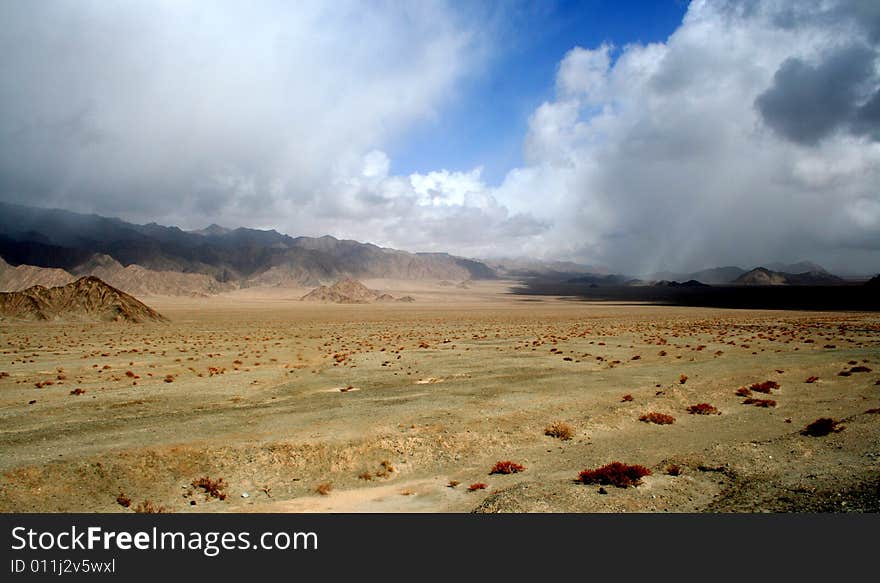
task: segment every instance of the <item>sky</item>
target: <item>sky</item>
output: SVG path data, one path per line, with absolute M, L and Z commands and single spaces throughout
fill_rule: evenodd
M 43 0 L 0 3 L 0 200 L 197 229 L 212 224 L 274 229 L 293 235 L 330 235 L 413 251 L 444 251 L 470 257 L 524 257 L 575 261 L 630 273 L 811 260 L 843 273 L 880 271 L 880 4 L 874 0 L 584 2 L 307 1 L 162 1 Z

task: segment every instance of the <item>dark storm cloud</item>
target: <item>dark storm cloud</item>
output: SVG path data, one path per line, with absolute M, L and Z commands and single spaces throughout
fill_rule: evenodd
M 866 102 L 865 97 L 876 84 L 875 62 L 878 54 L 868 46 L 854 45 L 830 51 L 816 64 L 811 64 L 800 58 L 788 58 L 775 73 L 772 86 L 758 97 L 755 103 L 765 123 L 786 138 L 802 144 L 811 145 L 837 131 L 853 131 L 861 134 L 876 135 L 880 127 L 870 99 Z

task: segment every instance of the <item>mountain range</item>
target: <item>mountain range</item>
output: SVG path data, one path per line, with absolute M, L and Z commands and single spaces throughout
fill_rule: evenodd
M 0 290 L 17 291 L 37 284 L 49 287 L 69 283 L 85 275 L 95 275 L 116 288 L 135 295 L 179 295 L 204 296 L 241 288 L 262 286 L 314 287 L 346 279 L 388 279 L 463 281 L 500 278 L 541 279 L 548 281 L 584 283 L 594 286 L 669 285 L 678 281 L 717 285 L 835 285 L 845 282 L 808 260 L 792 264 L 770 263 L 747 271 L 737 266 L 716 267 L 688 273 L 659 272 L 638 276 L 611 273 L 608 268 L 563 261 L 546 261 L 522 257 L 476 260 L 443 253 L 412 253 L 334 237 L 294 237 L 274 231 L 243 228 L 232 229 L 213 224 L 203 229 L 189 231 L 153 223 L 138 225 L 118 219 L 54 209 L 37 208 L 0 202 Z
M 232 288 L 268 285 L 277 286 L 315 286 L 345 278 L 439 279 L 463 280 L 496 278 L 495 271 L 481 262 L 442 253 L 411 253 L 333 237 L 292 237 L 274 231 L 243 228 L 228 229 L 215 225 L 194 232 L 156 224 L 138 225 L 117 219 L 53 209 L 45 209 L 0 203 L 0 255 L 9 267 L 31 266 L 64 270 L 72 275 L 95 274 L 111 284 L 136 293 L 215 293 Z

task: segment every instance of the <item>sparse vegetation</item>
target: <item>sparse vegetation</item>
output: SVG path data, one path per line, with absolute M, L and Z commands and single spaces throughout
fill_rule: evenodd
M 202 489 L 206 496 L 206 499 L 215 498 L 221 500 L 221 501 L 226 499 L 227 495 L 224 491 L 226 489 L 227 485 L 222 478 L 214 480 L 207 476 L 191 481 L 193 488 Z
M 710 404 L 706 403 L 699 403 L 687 407 L 687 412 L 691 414 L 708 415 L 720 415 L 721 413 L 717 408 Z
M 132 500 L 121 491 L 120 492 L 115 501 L 121 506 L 128 508 L 131 506 Z
M 168 512 L 166 507 L 158 505 L 149 500 L 145 500 L 137 505 L 133 508 L 134 513 L 145 514 L 155 514 Z
M 774 389 L 779 389 L 779 384 L 775 381 L 770 380 L 759 383 L 755 383 L 750 386 L 750 389 L 753 391 L 768 394 Z
M 841 431 L 845 428 L 839 424 L 842 423 L 831 418 L 818 418 L 806 426 L 801 432 L 804 435 L 816 437 L 827 435 L 831 433 L 836 433 Z
M 551 437 L 557 438 L 564 441 L 572 439 L 575 433 L 572 426 L 564 422 L 558 421 L 547 426 L 544 431 L 544 434 Z
M 515 462 L 507 460 L 509 461 L 500 461 L 495 464 L 490 471 L 490 475 L 495 474 L 509 474 L 521 472 L 525 470 L 524 466 Z
M 621 488 L 626 488 L 632 486 L 638 486 L 641 482 L 641 478 L 651 475 L 651 471 L 646 467 L 639 465 L 630 465 L 615 461 L 601 467 L 593 469 L 585 469 L 578 474 L 577 480 L 585 484 L 591 484 L 612 485 Z
M 646 422 L 661 425 L 673 424 L 675 422 L 675 418 L 670 415 L 657 412 L 650 412 L 639 417 L 639 421 Z

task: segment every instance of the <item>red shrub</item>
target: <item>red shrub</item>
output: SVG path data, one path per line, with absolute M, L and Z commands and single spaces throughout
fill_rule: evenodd
M 667 475 L 674 476 L 678 476 L 682 474 L 682 469 L 679 465 L 672 464 L 667 467 L 666 470 Z
M 699 403 L 687 407 L 687 411 L 691 414 L 710 415 L 715 414 L 720 415 L 721 413 L 717 408 L 707 403 Z
M 838 425 L 842 422 L 829 418 L 818 418 L 804 428 L 801 432 L 804 435 L 813 436 L 815 437 L 828 435 L 833 432 L 840 432 L 845 428 Z
M 814 383 L 819 380 L 819 377 L 815 376 L 810 376 L 810 377 L 806 379 L 805 383 L 811 384 Z
M 493 467 L 490 472 L 490 475 L 495 474 L 510 474 L 524 471 L 526 469 L 523 465 L 510 461 L 498 461 Z
M 661 413 L 654 412 L 650 412 L 641 416 L 639 419 L 640 421 L 663 425 L 668 424 L 672 424 L 676 421 L 673 416 Z
M 487 484 L 477 482 L 479 483 L 474 483 L 469 486 L 467 490 L 467 491 L 471 492 L 479 490 L 485 489 L 489 486 Z
M 586 469 L 579 473 L 577 480 L 585 484 L 592 484 L 613 485 L 620 488 L 625 488 L 631 486 L 638 486 L 641 482 L 641 478 L 645 476 L 651 475 L 651 471 L 646 467 L 639 465 L 629 465 L 616 461 L 599 468 L 591 469 Z
M 622 402 L 630 402 L 634 400 L 634 397 L 630 394 L 625 394 L 627 395 L 623 395 L 621 399 Z
M 120 492 L 116 499 L 117 503 L 123 507 L 128 508 L 131 506 L 132 500 L 121 491 Z
M 760 407 L 767 408 L 772 407 L 776 407 L 777 403 L 775 400 L 769 399 L 764 399 L 748 398 L 743 400 L 743 404 L 750 405 L 754 405 Z
M 756 383 L 750 386 L 751 390 L 763 393 L 768 394 L 770 393 L 772 389 L 778 389 L 779 385 L 776 381 L 769 380 L 761 383 Z
M 739 387 L 735 393 L 738 396 L 746 397 L 750 397 L 752 394 L 751 390 L 745 387 Z

